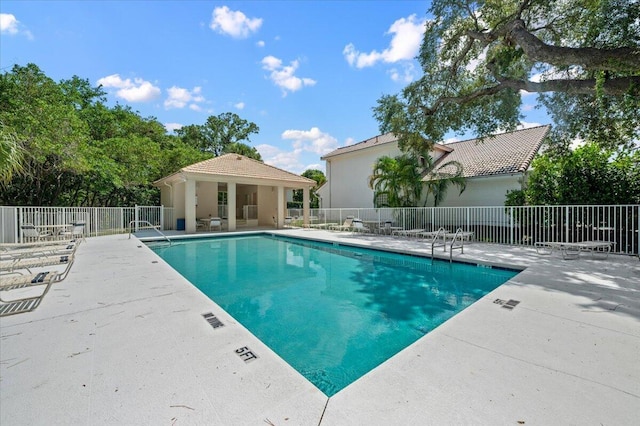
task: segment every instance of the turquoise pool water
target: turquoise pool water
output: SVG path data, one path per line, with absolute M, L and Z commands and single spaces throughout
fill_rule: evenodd
M 327 395 L 331 396 L 391 357 L 518 273 L 517 272 L 421 258 L 391 253 L 267 235 L 193 240 L 175 243 L 171 246 L 149 244 L 154 251 L 198 288 L 230 314 Z

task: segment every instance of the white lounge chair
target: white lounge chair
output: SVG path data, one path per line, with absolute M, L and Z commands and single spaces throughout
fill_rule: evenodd
M 13 246 L 1 244 L 0 247 L 0 261 L 20 259 L 61 255 L 69 255 L 74 253 L 77 248 L 79 243 L 66 241 L 61 244 L 57 244 L 55 241 L 50 244 L 24 245 Z
M 459 227 L 456 232 L 446 232 L 445 234 L 445 238 L 453 238 L 457 235 L 456 234 L 462 238 L 465 241 L 469 242 L 473 240 L 474 236 L 474 232 L 466 231 L 462 231 Z
M 425 232 L 425 229 L 421 228 L 416 228 L 412 229 L 409 229 L 393 230 L 392 235 L 408 237 L 409 238 L 413 237 L 417 237 L 420 233 Z
M 63 271 L 47 271 L 31 274 L 23 274 L 18 272 L 14 272 L 7 274 L 0 274 L 0 316 L 5 316 L 32 311 L 37 308 L 52 285 L 65 279 L 69 272 L 73 261 L 69 261 Z M 30 288 L 28 287 L 45 286 L 44 291 L 40 294 L 36 296 L 31 296 L 6 299 L 2 292 L 9 292 L 12 290 Z
M 535 244 L 536 252 L 541 255 L 549 255 L 556 251 L 560 251 L 564 259 L 574 259 L 578 257 L 581 252 L 591 252 L 592 256 L 596 254 L 603 254 L 606 259 L 613 245 L 613 242 L 605 241 L 584 241 L 575 243 L 563 242 L 536 242 Z
M 73 261 L 74 254 L 72 253 L 68 255 L 61 255 L 37 257 L 25 258 L 19 258 L 0 261 L 0 272 L 11 272 L 24 269 L 31 273 L 31 269 L 35 268 L 69 263 Z
M 330 230 L 335 230 L 340 231 L 349 230 L 352 228 L 353 218 L 347 218 L 342 225 L 334 225 L 329 227 Z

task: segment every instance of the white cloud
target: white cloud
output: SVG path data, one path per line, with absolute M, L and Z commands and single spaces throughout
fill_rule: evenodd
M 20 23 L 13 14 L 0 13 L 0 33 L 5 34 L 13 35 L 17 35 L 21 33 L 27 37 L 27 39 L 32 40 L 34 35 L 28 30 L 21 30 L 22 25 Z
M 301 130 L 287 130 L 282 133 L 281 138 L 287 140 L 292 140 L 294 149 L 297 150 L 311 152 L 321 156 L 330 152 L 338 148 L 338 141 L 330 135 L 321 131 L 316 127 L 312 127 L 309 131 Z
M 263 47 L 265 46 L 265 42 L 262 40 L 259 41 L 255 44 L 259 47 Z
M 180 109 L 186 106 L 195 111 L 201 111 L 200 103 L 204 102 L 205 98 L 201 94 L 201 87 L 194 87 L 193 90 L 173 86 L 172 88 L 167 89 L 168 97 L 164 102 L 165 109 L 171 109 L 175 108 Z
M 301 174 L 306 169 L 300 159 L 301 150 L 284 151 L 274 146 L 266 144 L 255 146 L 265 163 L 297 174 Z
M 183 127 L 183 125 L 178 123 L 165 123 L 164 125 L 165 129 L 169 132 L 172 132 L 179 129 Z
M 274 84 L 282 89 L 283 93 L 286 97 L 287 91 L 292 92 L 298 91 L 305 86 L 312 86 L 316 84 L 316 81 L 310 78 L 305 77 L 301 78 L 294 75 L 300 63 L 296 60 L 292 61 L 289 66 L 283 66 L 282 60 L 270 55 L 262 59 L 263 69 L 270 71 L 269 77 Z
M 312 164 L 308 164 L 305 169 L 305 171 L 308 170 L 320 170 L 324 172 L 325 166 L 324 164 L 318 163 L 314 163 Z
M 211 29 L 222 34 L 228 35 L 234 38 L 247 38 L 251 33 L 255 33 L 262 25 L 262 18 L 249 18 L 243 13 L 239 11 L 232 11 L 226 6 L 214 8 L 212 16 L 212 20 L 210 24 Z
M 409 83 L 413 81 L 415 77 L 415 66 L 411 63 L 402 64 L 401 69 L 396 68 L 392 68 L 392 69 L 388 71 L 393 81 L 401 83 Z
M 529 128 L 541 126 L 542 125 L 541 123 L 531 122 L 527 122 L 521 121 L 519 125 L 515 128 L 518 130 L 521 130 Z
M 161 94 L 161 90 L 150 82 L 137 78 L 132 81 L 131 79 L 127 79 L 123 80 L 117 73 L 100 79 L 96 82 L 106 88 L 113 88 L 118 89 L 115 95 L 129 102 L 146 102 L 157 98 Z
M 306 152 L 318 155 L 323 155 L 337 148 L 338 146 L 338 141 L 330 135 L 321 131 L 318 127 L 314 127 L 309 130 L 285 130 L 281 136 L 283 140 L 292 140 L 292 151 L 286 151 L 272 145 L 262 144 L 255 147 L 261 155 L 265 163 L 289 171 L 293 173 L 300 174 L 308 169 L 318 169 L 324 171 L 324 165 L 314 162 L 305 165 L 302 159 Z M 347 143 L 353 143 L 353 139 L 348 139 Z M 313 156 L 316 162 L 317 157 Z
M 374 50 L 369 53 L 359 52 L 351 42 L 343 48 L 343 55 L 349 64 L 358 68 L 362 68 L 372 66 L 381 61 L 387 63 L 396 63 L 402 61 L 413 60 L 418 53 L 425 27 L 425 20 L 418 20 L 414 13 L 407 18 L 402 18 L 395 21 L 390 27 L 386 34 L 391 34 L 392 38 L 389 46 L 381 52 Z
M 235 104 L 234 103 L 234 107 L 239 110 L 243 110 L 245 106 L 245 103 L 243 102 L 239 102 Z
M 9 14 L 1 13 L 0 16 L 0 33 L 7 33 L 13 35 L 18 34 L 19 31 L 18 26 L 19 22 L 13 14 Z

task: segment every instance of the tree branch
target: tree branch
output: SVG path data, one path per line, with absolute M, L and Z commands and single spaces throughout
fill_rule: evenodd
M 576 48 L 554 46 L 547 44 L 527 30 L 524 21 L 520 19 L 515 19 L 492 31 L 488 32 L 466 31 L 467 36 L 480 42 L 485 46 L 495 41 L 500 37 L 508 37 L 519 45 L 531 61 L 547 63 L 559 67 L 566 67 L 574 65 L 581 65 L 585 70 L 632 71 L 640 70 L 640 50 L 626 47 L 611 49 L 603 49 L 590 47 Z
M 596 79 L 577 80 L 561 79 L 538 82 L 519 80 L 503 79 L 499 84 L 504 88 L 511 88 L 515 90 L 523 90 L 529 92 L 539 93 L 548 92 L 563 92 L 571 94 L 594 94 L 596 91 Z M 606 80 L 602 88 L 605 95 L 617 96 L 621 96 L 629 92 L 631 95 L 640 96 L 640 76 L 634 76 L 632 77 L 622 77 Z
M 496 85 L 475 91 L 467 95 L 461 96 L 442 97 L 435 101 L 431 107 L 422 106 L 423 113 L 430 116 L 435 114 L 439 107 L 446 104 L 455 104 L 462 105 L 467 104 L 479 98 L 493 95 L 507 89 L 526 91 L 532 93 L 557 92 L 563 92 L 573 94 L 594 94 L 596 91 L 596 79 L 578 80 L 551 80 L 540 82 L 534 82 L 526 80 L 502 79 Z M 602 88 L 604 95 L 621 96 L 628 92 L 632 88 L 630 94 L 636 96 L 640 96 L 640 76 L 622 77 L 605 81 Z
M 531 61 L 548 63 L 560 67 L 579 65 L 588 70 L 631 71 L 640 69 L 640 51 L 625 47 L 613 49 L 602 49 L 589 47 L 579 48 L 561 47 L 548 45 L 525 29 L 525 22 L 519 19 L 511 22 L 506 25 L 507 34 L 522 48 Z

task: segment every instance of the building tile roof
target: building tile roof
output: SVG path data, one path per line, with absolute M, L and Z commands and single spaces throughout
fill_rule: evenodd
M 363 141 L 350 145 L 339 148 L 321 157 L 322 160 L 335 156 L 364 149 L 389 143 L 394 143 L 397 139 L 394 134 L 388 133 L 383 135 L 379 135 Z
M 222 177 L 226 177 L 249 178 L 261 180 L 273 180 L 306 185 L 316 185 L 315 181 L 247 157 L 239 154 L 230 153 L 199 162 L 185 167 L 179 170 L 176 174 L 183 173 L 192 173 L 214 175 Z
M 457 161 L 463 165 L 463 177 L 472 177 L 519 173 L 528 169 L 533 158 L 540 148 L 544 139 L 550 130 L 550 125 L 545 125 L 494 135 L 481 140 L 476 138 L 447 144 L 435 144 L 434 148 L 445 151 L 445 155 L 438 159 L 437 164 L 443 164 L 449 161 Z M 396 143 L 397 139 L 393 133 L 386 133 L 355 144 L 339 148 L 320 158 L 324 160 L 340 155 L 390 143 Z
M 484 140 L 473 139 L 446 144 L 454 150 L 443 157 L 435 164 L 443 164 L 450 161 L 457 161 L 463 165 L 463 177 L 473 177 L 520 173 L 528 169 L 535 155 L 541 147 L 543 141 L 550 129 L 549 124 L 486 137 Z M 441 171 L 446 172 L 446 167 Z

